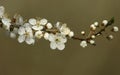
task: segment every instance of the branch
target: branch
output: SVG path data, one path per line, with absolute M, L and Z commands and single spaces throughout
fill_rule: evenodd
M 97 45 L 95 43 L 95 39 L 99 34 L 99 36 L 103 33 L 101 32 L 105 32 L 105 31 L 108 27 L 113 25 L 114 21 L 114 18 L 112 18 L 108 21 L 106 20 L 102 20 L 104 21 L 100 24 L 97 22 L 96 22 L 90 26 L 90 31 L 88 35 L 86 36 L 84 31 L 80 33 L 83 34 L 81 35 L 86 37 L 84 38 L 82 38 L 74 35 L 74 32 L 68 27 L 66 23 L 57 22 L 57 23 L 53 25 L 52 23 L 48 22 L 48 20 L 44 18 L 43 19 L 37 18 L 31 18 L 27 20 L 24 21 L 22 16 L 21 16 L 17 14 L 13 16 L 15 17 L 9 18 L 9 17 L 5 15 L 5 11 L 3 10 L 6 9 L 2 6 L 0 6 L 0 27 L 5 29 L 5 30 L 9 31 L 11 39 L 12 38 L 17 38 L 18 42 L 21 43 L 25 42 L 30 45 L 35 43 L 36 38 L 37 39 L 41 39 L 43 37 L 44 39 L 49 41 L 50 43 L 50 48 L 53 49 L 63 50 L 65 48 L 65 44 L 67 41 L 67 39 L 71 39 L 80 41 L 80 46 L 84 47 L 83 48 L 87 46 L 87 44 L 93 45 Z M 117 26 L 114 26 L 112 29 L 111 28 L 112 32 L 117 32 L 119 30 Z M 113 36 L 111 35 L 107 35 L 106 38 L 109 39 L 113 39 Z M 97 31 L 97 28 L 101 29 Z

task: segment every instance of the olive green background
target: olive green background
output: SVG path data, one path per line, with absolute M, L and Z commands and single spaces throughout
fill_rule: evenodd
M 0 29 L 0 75 L 120 75 L 120 34 L 119 32 L 115 34 L 115 38 L 113 41 L 109 41 L 102 37 L 97 38 L 96 41 L 97 45 L 96 47 L 90 46 L 84 49 L 79 46 L 80 41 L 69 40 L 66 45 L 66 48 L 62 51 L 55 50 L 51 50 L 49 47 L 49 42 L 42 39 L 41 40 L 36 42 L 34 46 L 30 46 L 25 44 L 26 43 L 20 44 L 18 43 L 16 39 L 12 39 L 7 36 L 6 32 L 2 29 Z M 116 21 L 114 25 L 116 25 L 120 28 L 120 0 L 0 0 L 0 5 L 2 5 L 6 7 L 6 11 L 11 15 L 15 14 L 16 13 L 20 13 L 25 19 L 33 17 L 36 17 L 47 18 L 50 22 L 55 23 L 59 21 L 67 23 L 70 28 L 74 31 L 76 35 L 79 35 L 80 31 L 84 30 L 88 31 L 89 27 L 89 25 L 96 21 L 100 22 L 104 19 L 109 19 L 114 16 Z

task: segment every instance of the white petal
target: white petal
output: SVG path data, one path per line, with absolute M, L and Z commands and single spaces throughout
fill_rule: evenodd
M 37 26 L 32 26 L 32 29 L 37 30 L 39 30 Z
M 13 32 L 17 34 L 18 32 L 18 28 L 14 28 Z
M 61 40 L 60 42 L 62 43 L 66 43 L 67 42 L 67 38 L 65 37 L 61 37 L 60 41 Z
M 21 15 L 18 20 L 20 25 L 23 25 L 24 21 L 23 22 L 23 17 Z
M 14 16 L 15 20 L 16 18 L 16 25 L 23 25 L 24 21 L 23 22 L 23 17 L 17 14 L 15 15 Z
M 11 24 L 11 22 L 10 24 L 11 20 L 7 18 L 2 18 L 2 23 L 6 26 L 10 26 Z
M 49 23 L 46 25 L 48 29 L 51 29 L 53 27 L 51 23 Z
M 18 30 L 18 34 L 21 35 L 25 34 L 25 28 L 24 27 L 20 27 Z
M 37 30 L 42 30 L 43 28 L 43 26 L 32 26 L 32 29 Z
M 10 34 L 11 39 L 12 38 L 16 38 L 16 34 L 12 32 Z
M 8 30 L 10 29 L 10 25 L 4 25 L 4 27 L 7 31 Z
M 25 36 L 24 35 L 20 35 L 18 38 L 18 42 L 21 43 L 25 41 Z
M 57 48 L 57 44 L 55 42 L 51 42 L 50 44 L 50 48 L 54 50 L 55 49 Z
M 28 36 L 32 38 L 33 38 L 33 33 L 31 32 L 30 31 Z
M 28 45 L 36 43 L 35 42 L 35 40 L 33 38 L 27 37 L 26 40 L 25 40 Z
M 53 34 L 49 34 L 49 41 L 53 42 L 54 40 L 55 42 L 55 35 Z
M 9 19 L 4 17 L 3 19 L 2 17 L 2 22 L 5 29 L 8 30 L 10 29 L 11 22 L 10 24 L 11 20 Z
M 46 25 L 48 21 L 46 20 L 48 19 L 41 19 L 40 22 L 41 25 Z
M 26 27 L 30 27 L 32 26 L 28 23 L 25 23 L 24 25 L 25 29 Z
M 33 30 L 29 27 L 27 27 L 25 28 L 26 32 L 31 33 L 32 31 Z
M 32 25 L 36 25 L 36 19 L 32 18 L 30 20 L 29 18 L 29 23 Z
M 4 15 L 5 9 L 3 6 L 0 6 L 0 18 Z
M 49 38 L 49 34 L 46 32 L 44 35 L 44 39 L 48 40 Z
M 59 23 L 58 21 L 55 25 L 56 28 L 60 29 L 61 27 L 60 21 Z
M 57 47 L 59 50 L 63 50 L 65 48 L 65 44 L 63 43 L 59 43 L 58 42 Z
M 39 30 L 42 30 L 44 27 L 43 26 L 39 26 Z

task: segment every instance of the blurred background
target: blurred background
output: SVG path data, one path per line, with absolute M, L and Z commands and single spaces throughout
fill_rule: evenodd
M 34 46 L 30 46 L 25 44 L 26 43 L 20 44 L 17 41 L 17 40 L 9 38 L 5 33 L 7 33 L 2 29 L 0 29 L 0 75 L 120 75 L 120 34 L 119 32 L 115 34 L 115 38 L 113 41 L 109 41 L 104 38 L 100 37 L 96 39 L 97 46 L 96 47 L 90 46 L 84 49 L 79 46 L 80 41 L 77 41 L 71 40 L 67 42 L 65 50 L 61 51 L 57 50 L 51 50 L 49 47 L 49 42 L 42 39 L 41 40 L 36 42 Z M 89 25 L 96 21 L 100 22 L 105 19 L 109 19 L 114 16 L 116 21 L 114 25 L 118 26 L 120 29 L 120 0 L 0 0 L 0 5 L 1 5 L 5 6 L 6 10 L 6 12 L 10 14 L 11 16 L 16 13 L 20 13 L 25 19 L 33 17 L 39 17 L 48 19 L 50 22 L 55 23 L 58 21 L 62 22 L 67 23 L 70 28 L 75 32 L 75 34 L 79 35 L 80 31 L 84 30 L 88 32 L 89 26 Z

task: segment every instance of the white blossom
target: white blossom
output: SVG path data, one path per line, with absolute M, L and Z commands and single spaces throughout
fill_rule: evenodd
M 31 18 L 30 20 L 29 18 L 29 22 L 32 26 L 32 29 L 37 30 L 42 30 L 43 28 L 43 24 L 42 26 L 40 20 L 37 20 L 33 18 Z
M 34 44 L 35 42 L 35 38 L 34 40 L 32 29 L 29 27 L 20 27 L 18 30 L 19 37 L 18 38 L 18 42 L 21 43 L 25 41 L 27 44 Z
M 8 30 L 10 29 L 11 21 L 9 18 L 4 17 L 3 19 L 2 17 L 2 22 L 5 29 Z
M 120 29 L 116 26 L 114 26 L 113 29 L 114 32 L 118 32 L 119 30 Z
M 53 35 L 55 34 L 50 34 L 49 37 L 50 44 L 50 48 L 53 49 L 63 50 L 65 47 L 65 43 L 67 42 L 67 38 L 64 36 L 58 33 L 57 34 Z
M 36 32 L 35 33 L 35 37 L 38 39 L 42 38 L 43 34 L 42 31 L 38 31 Z
M 84 48 L 87 46 L 87 42 L 84 40 L 85 41 L 81 41 L 80 46 Z
M 103 23 L 105 26 L 109 23 L 108 22 L 107 20 L 103 20 L 102 24 Z
M 4 14 L 5 10 L 6 9 L 2 6 L 0 6 L 0 18 L 2 18 Z

